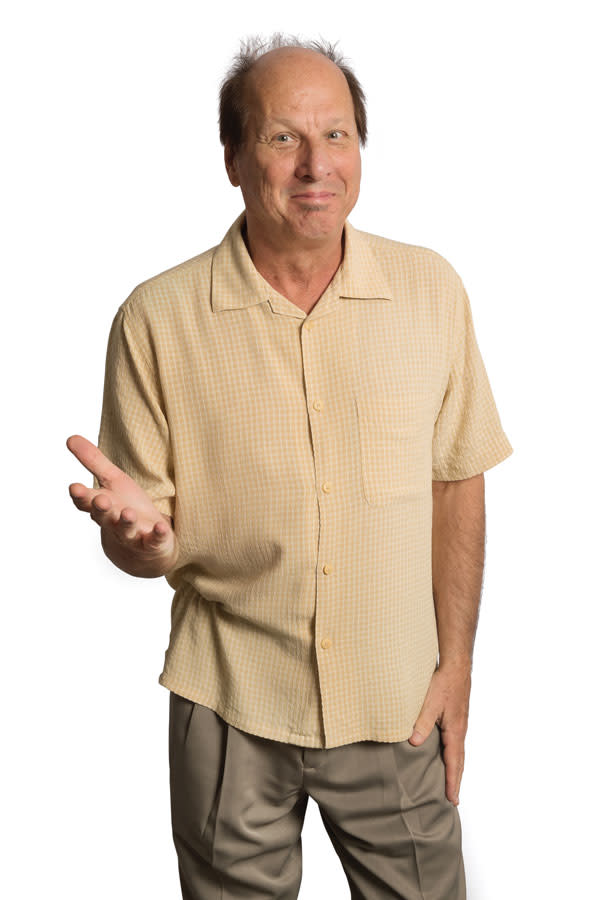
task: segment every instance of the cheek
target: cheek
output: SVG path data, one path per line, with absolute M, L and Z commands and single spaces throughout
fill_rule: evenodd
M 361 160 L 359 156 L 358 158 L 352 161 L 350 168 L 350 172 L 349 176 L 352 183 L 356 185 L 360 183 L 361 173 Z
M 276 202 L 280 199 L 285 199 L 287 188 L 292 185 L 293 173 L 293 167 L 292 169 L 282 161 L 277 164 L 272 165 L 262 174 L 262 186 L 263 192 L 267 194 Z
M 355 192 L 360 184 L 361 172 L 361 162 L 359 156 L 358 160 L 354 157 L 350 158 L 346 157 L 341 160 L 337 168 L 338 175 L 346 185 L 349 192 Z

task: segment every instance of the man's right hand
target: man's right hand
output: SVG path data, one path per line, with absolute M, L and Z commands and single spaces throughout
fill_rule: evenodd
M 99 489 L 89 488 L 80 483 L 69 484 L 69 493 L 76 507 L 89 514 L 101 529 L 101 543 L 106 556 L 119 568 L 131 575 L 150 578 L 164 575 L 174 567 L 178 554 L 178 543 L 172 524 L 172 519 L 159 511 L 145 491 L 130 477 L 115 465 L 90 441 L 79 435 L 71 435 L 67 440 L 67 447 L 77 458 L 97 479 L 100 485 Z

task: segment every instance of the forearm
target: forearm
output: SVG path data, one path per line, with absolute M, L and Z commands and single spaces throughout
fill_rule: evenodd
M 484 475 L 455 482 L 433 482 L 432 567 L 433 588 L 440 653 L 440 667 L 450 666 L 471 671 L 483 576 L 485 545 L 485 498 Z

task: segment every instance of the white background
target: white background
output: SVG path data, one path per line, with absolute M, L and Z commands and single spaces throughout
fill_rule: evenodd
M 242 208 L 241 195 L 226 180 L 217 128 L 217 86 L 241 36 L 278 30 L 339 41 L 367 91 L 370 132 L 360 201 L 350 218 L 355 227 L 438 250 L 455 266 L 470 295 L 478 340 L 513 456 L 486 474 L 487 557 L 460 805 L 469 900 L 591 897 L 597 887 L 597 571 L 597 369 L 593 362 L 598 347 L 598 54 L 592 2 L 367 2 L 355 16 L 347 3 L 226 3 L 107 1 L 102 4 L 57 1 L 16 5 L 2 22 L 2 175 L 4 470 L 2 645 L 3 868 L 0 889 L 7 900 L 60 896 L 64 900 L 169 900 L 180 896 L 170 821 L 167 744 L 168 692 L 157 683 L 169 637 L 171 589 L 164 580 L 133 579 L 113 567 L 101 552 L 98 526 L 71 504 L 67 484 L 92 479 L 64 445 L 73 432 L 97 439 L 108 329 L 117 308 L 137 283 L 216 244 Z M 345 876 L 311 799 L 303 833 L 304 865 L 300 900 L 349 898 Z

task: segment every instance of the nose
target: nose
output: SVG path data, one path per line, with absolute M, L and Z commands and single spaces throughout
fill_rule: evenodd
M 332 166 L 328 146 L 324 142 L 315 140 L 311 141 L 305 139 L 298 151 L 296 170 L 295 173 L 297 178 L 304 180 L 315 181 L 320 181 L 326 178 L 331 174 Z

